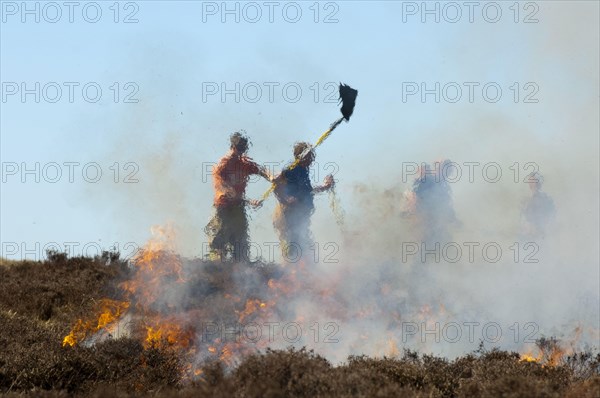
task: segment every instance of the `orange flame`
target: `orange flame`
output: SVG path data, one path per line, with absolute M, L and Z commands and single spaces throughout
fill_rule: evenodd
M 560 343 L 560 341 L 554 338 L 548 339 L 541 339 L 536 342 L 538 351 L 538 355 L 534 356 L 531 350 L 528 352 L 520 356 L 520 361 L 529 362 L 534 362 L 539 363 L 543 366 L 555 367 L 561 364 L 566 356 L 573 353 L 573 349 L 563 347 Z M 578 328 L 574 331 L 578 334 Z M 578 338 L 579 334 L 575 337 Z
M 239 322 L 243 322 L 247 317 L 255 312 L 259 309 L 265 309 L 267 305 L 263 302 L 257 299 L 248 299 L 245 304 L 245 308 L 243 311 L 239 312 Z
M 147 333 L 144 345 L 147 348 L 166 345 L 181 348 L 188 348 L 193 343 L 194 333 L 192 329 L 185 329 L 177 323 L 160 322 L 160 324 L 153 326 L 146 326 Z
M 527 353 L 520 356 L 520 361 L 529 362 L 538 362 L 541 360 L 541 356 L 535 357 L 533 356 L 531 352 Z
M 90 334 L 94 333 L 110 325 L 119 319 L 126 311 L 129 307 L 130 303 L 126 301 L 120 301 L 108 299 L 105 298 L 101 300 L 99 304 L 101 312 L 96 321 L 87 321 L 85 322 L 80 318 L 70 333 L 63 339 L 63 346 L 73 346 L 82 340 Z
M 135 295 L 137 306 L 146 309 L 155 301 L 165 280 L 183 281 L 181 263 L 178 257 L 173 254 L 173 242 L 174 232 L 172 226 L 162 227 L 155 226 L 151 228 L 153 236 L 145 246 L 136 256 L 133 261 L 136 268 L 136 272 L 132 280 L 122 283 L 121 286 L 125 292 L 126 297 L 124 301 L 113 300 L 106 298 L 100 301 L 98 305 L 100 315 L 96 316 L 97 321 L 85 321 L 79 319 L 71 331 L 63 340 L 63 346 L 74 346 L 90 335 L 104 329 L 122 317 L 131 305 L 130 296 Z

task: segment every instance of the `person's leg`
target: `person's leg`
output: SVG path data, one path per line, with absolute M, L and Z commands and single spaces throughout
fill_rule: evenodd
M 223 218 L 222 209 L 217 208 L 214 216 L 204 229 L 208 237 L 209 253 L 209 259 L 214 260 L 221 260 L 223 257 L 224 252 L 223 252 L 225 241 L 225 224 Z
M 231 242 L 233 249 L 232 253 L 234 261 L 248 261 L 249 236 L 248 233 L 248 221 L 245 207 L 243 206 L 237 206 L 232 209 L 231 220 L 232 218 Z
M 312 209 L 302 209 L 302 215 L 299 219 L 298 231 L 298 235 L 297 237 L 303 258 L 310 258 L 311 254 L 314 249 L 314 243 L 312 238 L 312 234 L 310 229 L 311 221 Z
M 287 260 L 295 262 L 307 254 L 311 240 L 310 237 L 310 210 L 302 206 L 296 205 L 289 208 L 285 215 L 286 223 L 287 249 Z
M 273 216 L 273 225 L 276 231 L 279 238 L 280 244 L 280 250 L 285 258 L 286 252 L 287 242 L 289 238 L 287 233 L 286 210 L 282 204 L 278 203 L 275 209 Z

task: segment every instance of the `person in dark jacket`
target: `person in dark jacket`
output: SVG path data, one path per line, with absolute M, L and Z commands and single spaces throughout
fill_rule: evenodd
M 451 240 L 451 230 L 460 224 L 456 216 L 453 205 L 452 196 L 452 190 L 448 178 L 452 171 L 452 162 L 449 160 L 444 160 L 435 163 L 434 168 L 427 164 L 422 167 L 420 176 L 414 181 L 412 190 L 414 197 L 414 212 L 418 219 L 422 237 L 424 242 L 433 244 L 438 243 L 442 246 Z
M 325 176 L 324 185 L 313 187 L 310 180 L 310 167 L 315 158 L 315 154 L 310 144 L 305 142 L 299 142 L 294 145 L 293 151 L 296 162 L 286 168 L 274 179 L 275 187 L 274 193 L 279 201 L 275 211 L 274 220 L 274 227 L 278 232 L 284 255 L 288 258 L 296 258 L 312 244 L 312 239 L 310 231 L 310 219 L 314 209 L 314 203 L 313 198 L 315 194 L 329 190 L 335 185 L 332 175 Z M 299 253 L 294 252 L 299 249 Z
M 548 227 L 554 219 L 556 211 L 553 199 L 546 193 L 542 191 L 542 187 L 544 180 L 543 176 L 537 172 L 533 172 L 528 177 L 527 181 L 531 192 L 531 196 L 526 202 L 522 212 L 525 223 L 525 235 L 530 238 L 543 238 L 548 230 Z

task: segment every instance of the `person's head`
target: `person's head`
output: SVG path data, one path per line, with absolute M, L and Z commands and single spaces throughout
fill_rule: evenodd
M 531 191 L 534 192 L 541 191 L 541 190 L 544 180 L 543 176 L 540 173 L 536 172 L 531 172 L 527 177 L 527 182 L 529 186 Z
M 309 143 L 305 142 L 298 142 L 294 144 L 293 152 L 295 159 L 300 160 L 298 164 L 304 167 L 308 167 L 315 159 L 315 155 L 314 151 Z M 306 156 L 301 156 L 305 153 L 306 151 Z
M 445 181 L 452 180 L 456 175 L 457 171 L 456 164 L 451 161 L 452 160 L 447 159 L 443 159 L 435 162 L 436 173 L 439 181 Z
M 234 132 L 230 137 L 230 148 L 236 153 L 241 155 L 247 152 L 250 144 L 247 136 L 240 132 Z
M 433 173 L 431 165 L 427 163 L 423 163 L 418 167 L 419 177 L 416 179 L 423 179 L 430 178 Z

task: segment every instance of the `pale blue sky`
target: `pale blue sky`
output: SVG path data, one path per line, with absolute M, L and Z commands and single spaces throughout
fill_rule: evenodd
M 33 83 L 97 82 L 104 91 L 98 103 L 86 103 L 77 88 L 73 104 L 66 100 L 66 88 L 59 103 L 34 102 L 31 95 L 24 104 L 14 95 L 1 103 L 1 162 L 33 163 L 98 162 L 104 173 L 99 184 L 86 183 L 78 173 L 71 184 L 65 174 L 58 183 L 20 181 L 20 175 L 8 176 L 1 193 L 1 242 L 36 243 L 58 242 L 144 243 L 151 225 L 173 221 L 182 228 L 185 252 L 194 253 L 194 241 L 203 240 L 202 229 L 211 214 L 212 186 L 202 180 L 202 162 L 215 162 L 226 152 L 228 134 L 243 127 L 255 143 L 250 154 L 259 162 L 282 162 L 290 159 L 291 145 L 296 140 L 314 141 L 340 113 L 335 103 L 315 103 L 310 87 L 317 81 L 324 96 L 326 82 L 346 82 L 360 91 L 352 122 L 342 125 L 318 152 L 318 162 L 337 162 L 339 190 L 348 212 L 362 212 L 351 200 L 354 185 L 365 181 L 385 188 L 399 185 L 399 161 L 432 161 L 446 156 L 458 161 L 498 161 L 506 168 L 514 162 L 534 161 L 555 175 L 548 178 L 547 189 L 556 196 L 577 184 L 564 169 L 592 169 L 597 181 L 598 75 L 598 2 L 537 2 L 539 23 L 514 23 L 511 2 L 500 2 L 503 15 L 499 23 L 487 23 L 476 10 L 474 23 L 469 23 L 465 14 L 458 23 L 421 23 L 418 14 L 402 23 L 403 2 L 339 1 L 325 10 L 326 2 L 319 3 L 320 19 L 335 9 L 338 23 L 314 23 L 313 2 L 298 2 L 303 14 L 298 23 L 285 22 L 278 7 L 272 24 L 265 14 L 258 23 L 220 21 L 219 14 L 202 21 L 203 1 L 137 1 L 136 24 L 113 23 L 112 2 L 100 2 L 103 18 L 96 24 L 86 22 L 76 8 L 72 24 L 65 14 L 58 23 L 20 21 L 20 14 L 3 13 L 0 44 L 2 82 Z M 484 101 L 479 90 L 472 104 L 464 99 L 456 103 L 411 100 L 402 103 L 402 82 L 497 82 L 503 89 L 503 98 L 493 105 Z M 202 87 L 205 82 L 248 83 L 297 83 L 304 92 L 298 103 L 288 103 L 276 88 L 273 104 L 264 97 L 256 103 L 235 102 L 230 95 L 224 104 L 215 95 L 202 102 Z M 134 162 L 139 165 L 138 184 L 113 183 L 110 165 Z M 539 86 L 538 104 L 514 103 L 509 86 L 534 82 Z M 265 239 L 274 237 L 270 223 L 271 202 L 254 217 L 250 232 Z M 138 103 L 113 103 L 112 83 L 136 83 Z M 263 181 L 250 186 L 250 194 L 257 196 L 268 186 Z M 122 1 L 120 18 L 135 9 Z M 597 199 L 597 184 L 591 183 L 587 196 Z M 517 200 L 528 192 L 511 186 Z

